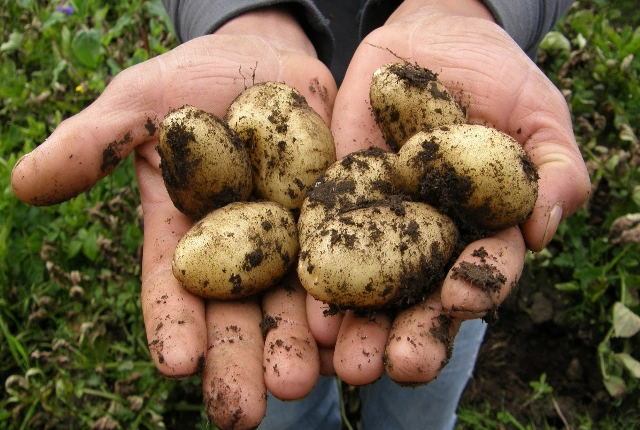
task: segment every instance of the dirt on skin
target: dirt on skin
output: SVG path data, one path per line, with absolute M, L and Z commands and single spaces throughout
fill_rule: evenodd
M 132 140 L 131 132 L 127 132 L 121 140 L 116 140 L 112 142 L 104 149 L 103 154 L 103 160 L 100 168 L 102 173 L 106 174 L 112 171 L 120 162 L 122 158 L 122 147 L 127 145 L 131 143 L 133 139 Z

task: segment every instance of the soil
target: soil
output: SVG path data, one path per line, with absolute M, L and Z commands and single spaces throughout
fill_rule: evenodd
M 502 411 L 507 411 L 523 425 L 529 424 L 537 428 L 546 428 L 545 423 L 556 428 L 573 428 L 580 418 L 588 415 L 593 423 L 618 413 L 637 404 L 637 398 L 626 398 L 618 410 L 612 410 L 612 401 L 602 382 L 597 360 L 597 347 L 601 335 L 594 330 L 587 321 L 568 322 L 562 310 L 567 309 L 566 294 L 562 297 L 553 289 L 554 279 L 534 279 L 525 273 L 512 294 L 499 308 L 498 319 L 490 324 L 472 377 L 461 399 L 460 404 L 476 410 L 485 410 L 481 406 L 491 405 L 491 417 Z M 552 390 L 552 396 L 545 401 L 530 401 L 534 392 L 529 382 L 540 381 L 543 372 Z

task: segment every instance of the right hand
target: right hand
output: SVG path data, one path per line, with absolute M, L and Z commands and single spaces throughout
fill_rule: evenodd
M 392 319 L 380 312 L 375 319 L 357 317 L 352 311 L 326 319 L 322 313 L 325 306 L 309 297 L 307 312 L 311 329 L 321 348 L 321 356 L 329 362 L 333 352 L 333 369 L 343 381 L 357 386 L 372 383 L 386 372 L 392 380 L 402 383 L 426 383 L 436 378 L 448 359 L 449 348 L 463 320 L 479 318 L 498 307 L 516 284 L 523 268 L 526 248 L 539 252 L 549 243 L 562 219 L 574 212 L 588 199 L 590 188 L 589 176 L 573 134 L 570 114 L 563 96 L 507 34 L 493 22 L 493 16 L 481 0 L 405 0 L 381 27 L 370 33 L 359 46 L 350 63 L 336 100 L 332 123 L 338 158 L 354 151 L 372 146 L 387 148 L 369 105 L 369 88 L 374 71 L 386 63 L 407 61 L 435 71 L 445 86 L 454 94 L 461 94 L 464 101 L 469 100 L 469 122 L 491 125 L 515 138 L 529 155 L 540 174 L 538 199 L 531 218 L 519 226 L 503 230 L 490 237 L 469 244 L 454 264 L 454 269 L 463 263 L 484 264 L 484 259 L 473 251 L 483 249 L 487 254 L 487 264 L 504 277 L 504 287 L 493 290 L 481 288 L 468 281 L 447 275 L 441 290 L 420 303 L 401 312 Z M 443 342 L 443 330 L 450 335 Z
M 258 425 L 266 412 L 266 390 L 282 400 L 298 399 L 308 394 L 317 381 L 319 369 L 318 349 L 306 322 L 305 294 L 296 279 L 287 280 L 295 289 L 279 287 L 265 294 L 261 303 L 254 299 L 229 302 L 206 301 L 185 291 L 172 274 L 171 264 L 174 247 L 194 222 L 174 208 L 160 175 L 156 127 L 169 110 L 190 104 L 222 118 L 235 97 L 247 86 L 262 81 L 284 82 L 298 89 L 328 125 L 337 89 L 329 70 L 317 59 L 314 48 L 297 22 L 283 9 L 260 9 L 229 21 L 214 34 L 192 40 L 163 55 L 120 72 L 93 104 L 75 116 L 64 121 L 42 145 L 19 161 L 11 175 L 15 195 L 26 203 L 37 205 L 56 204 L 82 193 L 113 170 L 117 162 L 133 150 L 144 215 L 144 246 L 141 299 L 148 341 L 155 364 L 162 374 L 171 378 L 184 378 L 202 372 L 204 397 L 209 417 L 219 427 L 250 428 Z M 280 318 L 278 327 L 270 330 L 264 340 L 259 325 L 264 315 Z

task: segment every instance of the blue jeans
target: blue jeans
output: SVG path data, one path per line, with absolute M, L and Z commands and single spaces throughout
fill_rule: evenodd
M 436 430 L 453 429 L 456 421 L 456 411 L 459 399 L 472 373 L 487 326 L 480 320 L 471 320 L 463 323 L 459 332 L 455 339 L 452 358 L 437 379 L 427 385 L 414 388 L 402 387 L 396 384 L 385 375 L 373 384 L 360 388 L 361 408 L 361 430 L 386 429 L 432 429 Z M 283 402 L 269 395 L 266 416 L 258 430 L 313 429 L 342 429 L 342 423 L 338 387 L 334 377 L 321 377 L 310 394 L 303 399 L 291 402 Z

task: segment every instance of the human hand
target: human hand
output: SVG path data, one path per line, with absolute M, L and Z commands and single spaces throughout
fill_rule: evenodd
M 523 268 L 526 247 L 539 252 L 551 240 L 560 221 L 586 201 L 589 193 L 589 177 L 573 135 L 571 119 L 563 96 L 507 34 L 492 22 L 493 18 L 481 2 L 474 0 L 444 2 L 428 0 L 407 0 L 397 9 L 384 26 L 369 34 L 358 48 L 350 64 L 335 103 L 332 125 L 338 157 L 369 146 L 386 146 L 369 107 L 369 80 L 375 70 L 386 63 L 407 61 L 433 70 L 453 94 L 461 94 L 462 102 L 468 104 L 469 122 L 490 125 L 511 135 L 522 145 L 537 168 L 540 176 L 538 199 L 531 218 L 519 226 L 500 231 L 493 236 L 469 244 L 462 253 L 444 282 L 440 292 L 429 297 L 426 302 L 400 312 L 393 320 L 383 313 L 378 313 L 375 319 L 359 318 L 352 312 L 327 318 L 322 315 L 323 305 L 309 297 L 307 302 L 310 327 L 321 349 L 323 372 L 334 372 L 346 382 L 357 385 L 373 382 L 386 371 L 393 380 L 403 383 L 427 383 L 438 375 L 450 352 L 451 343 L 463 319 L 479 318 L 494 310 L 505 298 L 517 282 Z M 480 287 L 452 274 L 465 262 L 484 267 L 494 279 L 494 285 Z
M 328 124 L 337 89 L 329 71 L 316 57 L 313 46 L 295 20 L 282 9 L 264 9 L 243 15 L 227 23 L 214 34 L 190 41 L 168 53 L 123 71 L 90 107 L 62 123 L 44 143 L 15 166 L 12 176 L 14 192 L 22 201 L 37 205 L 56 204 L 86 191 L 97 181 L 111 172 L 120 160 L 133 150 L 144 215 L 144 247 L 141 297 L 149 347 L 158 370 L 169 378 L 184 378 L 202 372 L 204 397 L 209 417 L 219 427 L 247 428 L 258 425 L 266 411 L 266 389 L 281 400 L 304 397 L 314 386 L 318 376 L 318 352 L 306 322 L 303 290 L 295 279 L 288 279 L 280 286 L 264 295 L 261 303 L 256 299 L 233 302 L 205 301 L 184 291 L 172 274 L 171 261 L 176 243 L 194 223 L 175 208 L 168 196 L 160 172 L 156 128 L 159 122 L 170 110 L 189 104 L 222 117 L 233 99 L 249 84 L 264 81 L 284 82 L 298 89 Z M 278 324 L 263 337 L 259 323 L 268 315 Z

